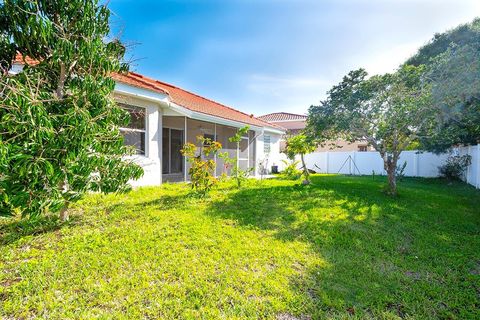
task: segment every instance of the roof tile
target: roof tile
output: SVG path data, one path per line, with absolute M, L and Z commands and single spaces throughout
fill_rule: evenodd
M 301 121 L 305 121 L 308 117 L 305 115 L 297 114 L 282 112 L 278 112 L 276 113 L 272 113 L 258 117 L 258 118 L 268 122 L 277 122 L 297 120 Z

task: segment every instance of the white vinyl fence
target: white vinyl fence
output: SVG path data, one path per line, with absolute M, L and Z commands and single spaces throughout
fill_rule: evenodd
M 334 152 L 318 152 L 306 155 L 305 160 L 308 168 L 320 173 L 333 173 L 363 175 L 370 175 L 374 173 L 377 175 L 385 175 L 386 173 L 383 167 L 383 161 L 378 152 L 356 152 L 358 151 L 348 152 L 336 151 Z M 400 168 L 406 162 L 404 174 L 407 176 L 418 177 L 438 177 L 439 173 L 438 167 L 444 164 L 449 154 L 443 154 L 437 155 L 429 152 L 407 151 L 403 151 L 397 164 Z M 480 146 L 472 146 L 459 148 L 460 155 L 468 154 L 472 156 L 472 163 L 469 167 L 465 175 L 465 181 L 479 189 L 480 187 Z
M 476 187 L 476 188 L 480 188 L 480 145 L 475 146 L 471 146 L 465 147 L 460 148 L 460 155 L 470 154 L 472 163 L 468 168 L 466 174 L 465 181 L 470 184 Z

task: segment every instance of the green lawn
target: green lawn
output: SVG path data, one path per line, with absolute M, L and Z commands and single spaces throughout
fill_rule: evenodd
M 480 192 L 464 184 L 452 184 L 432 179 L 407 179 L 399 184 L 400 195 L 398 199 L 387 198 L 381 191 L 384 178 L 315 175 L 312 186 L 300 186 L 298 182 L 275 180 L 260 182 L 250 181 L 248 187 L 238 190 L 227 184 L 222 185 L 203 201 L 188 195 L 190 191 L 185 184 L 140 189 L 125 195 L 90 196 L 72 209 L 73 219 L 62 226 L 53 218 L 28 224 L 5 219 L 0 222 L 0 318 L 47 318 L 51 319 L 90 318 L 240 319 L 407 318 L 480 318 Z

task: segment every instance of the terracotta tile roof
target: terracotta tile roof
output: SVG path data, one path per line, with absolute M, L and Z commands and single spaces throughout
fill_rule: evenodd
M 29 65 L 34 65 L 38 64 L 38 61 L 30 58 L 27 56 L 28 57 L 24 57 L 19 53 L 17 53 L 15 57 L 15 58 L 14 62 L 17 63 L 21 63 L 21 64 L 25 63 Z
M 308 117 L 305 115 L 297 114 L 282 112 L 279 112 L 275 113 L 271 113 L 266 115 L 260 116 L 258 118 L 268 122 L 279 122 L 297 120 L 301 121 L 305 121 Z
M 190 92 L 167 83 L 161 81 L 146 77 L 137 73 L 131 72 L 127 74 L 116 74 L 112 77 L 117 81 L 139 87 L 156 91 L 162 93 L 168 94 L 172 102 L 185 108 L 192 111 L 214 116 L 247 124 L 262 127 L 271 127 L 276 129 L 283 130 L 283 127 L 276 125 L 239 111 L 230 107 Z
M 164 94 L 169 94 L 169 92 L 164 89 L 154 82 L 146 80 L 143 76 L 134 74 L 132 73 L 126 74 L 122 74 L 114 73 L 116 74 L 112 74 L 112 78 L 117 81 L 123 83 L 138 87 L 145 89 L 151 90 Z
M 239 111 L 227 106 L 177 87 L 170 84 L 146 77 L 137 73 L 130 72 L 127 74 L 113 74 L 112 78 L 119 82 L 168 95 L 171 101 L 189 110 L 205 114 L 239 122 L 249 125 L 264 127 L 270 127 L 284 131 L 284 128 Z M 30 65 L 38 64 L 37 61 L 27 57 L 23 58 L 21 54 L 16 54 L 15 63 L 26 63 Z

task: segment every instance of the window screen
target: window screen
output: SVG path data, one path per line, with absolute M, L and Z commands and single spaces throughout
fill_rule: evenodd
M 265 154 L 269 154 L 271 150 L 271 137 L 268 135 L 264 135 L 264 152 Z
M 134 146 L 138 154 L 145 155 L 146 125 L 146 113 L 144 108 L 133 106 L 125 105 L 121 105 L 125 110 L 129 112 L 130 118 L 129 124 L 125 127 L 121 128 L 120 129 L 124 137 L 124 144 L 130 146 Z

